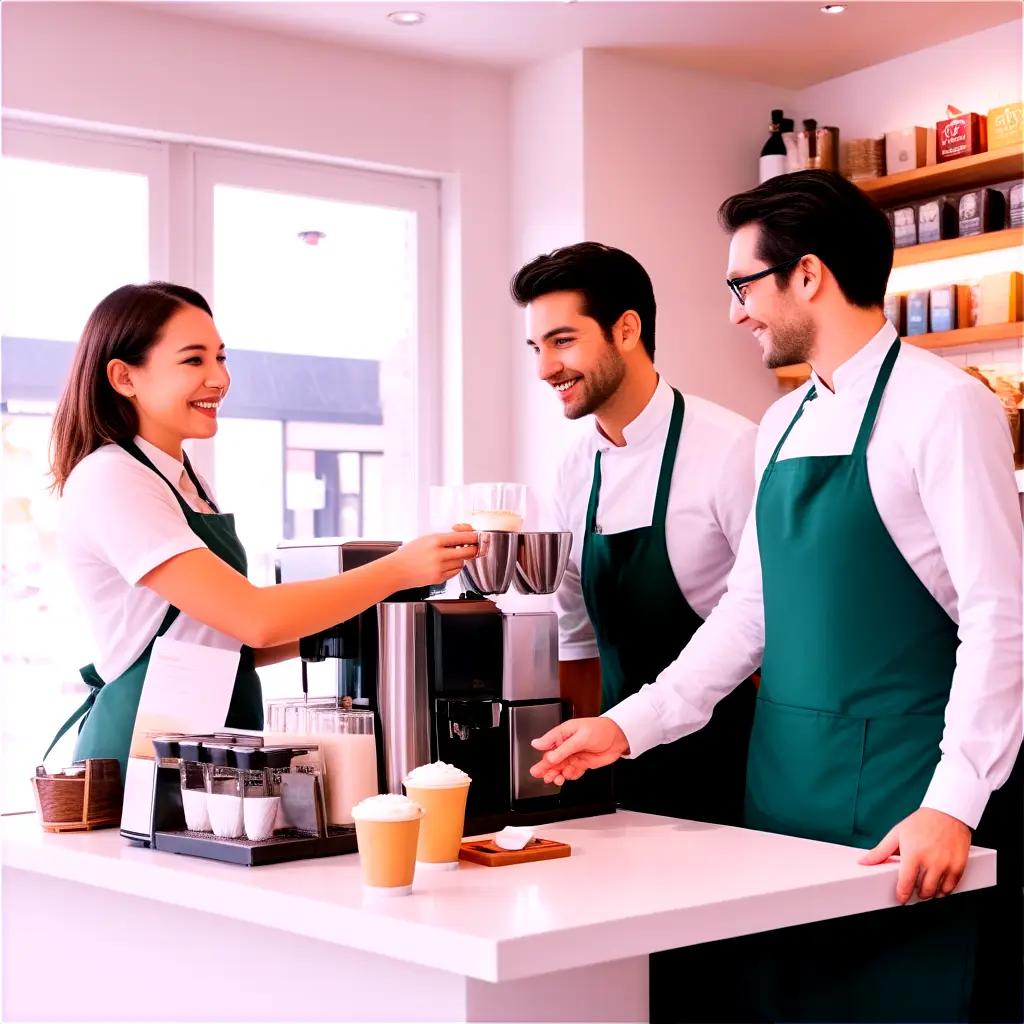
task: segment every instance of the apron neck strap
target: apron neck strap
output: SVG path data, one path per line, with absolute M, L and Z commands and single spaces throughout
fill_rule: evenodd
M 203 501 L 212 509 L 214 513 L 219 514 L 219 510 L 216 504 L 206 493 L 196 473 L 194 472 L 187 454 L 183 452 L 183 459 L 184 467 L 198 494 Z
M 868 401 L 852 454 L 859 456 L 865 455 L 886 385 L 889 379 L 901 346 L 901 342 L 898 336 L 890 347 L 882 363 Z
M 666 521 L 669 497 L 685 410 L 685 403 L 681 393 L 673 387 L 673 407 L 662 459 L 655 504 L 652 519 L 652 526 L 663 526 Z
M 158 475 L 167 485 L 178 502 L 186 519 L 191 514 L 196 514 L 194 510 L 187 504 L 177 489 L 160 471 L 132 440 L 118 441 L 118 444 L 121 448 L 142 464 Z
M 585 530 L 588 535 L 594 532 L 596 521 L 596 516 L 601 486 L 601 451 L 599 447 L 595 454 L 592 484 L 588 505 Z
M 776 446 L 770 459 L 767 468 L 771 468 L 776 462 L 779 454 L 782 448 L 795 425 L 801 416 L 805 406 L 810 401 L 815 400 L 817 396 L 816 385 L 812 385 L 802 400 L 798 409 Z
M 652 519 L 652 526 L 663 526 L 666 520 L 668 501 L 685 410 L 685 402 L 680 392 L 673 388 L 673 408 L 663 454 Z M 588 506 L 586 522 L 586 534 L 594 533 L 601 486 L 601 452 L 599 448 L 595 455 L 592 485 Z

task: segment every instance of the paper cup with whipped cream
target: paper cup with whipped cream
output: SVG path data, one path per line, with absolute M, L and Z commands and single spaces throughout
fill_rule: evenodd
M 420 806 L 407 797 L 395 793 L 367 797 L 352 808 L 365 889 L 369 894 L 385 896 L 400 896 L 410 893 L 416 864 L 417 843 L 424 811 Z
M 448 870 L 458 867 L 459 849 L 462 841 L 468 792 L 471 780 L 468 774 L 454 766 L 440 761 L 414 768 L 405 778 L 404 784 L 408 797 L 423 808 L 424 816 L 420 830 L 416 858 L 418 865 L 429 869 Z

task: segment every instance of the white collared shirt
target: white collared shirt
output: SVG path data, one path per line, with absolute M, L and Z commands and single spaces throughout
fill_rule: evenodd
M 684 395 L 685 414 L 673 472 L 666 522 L 668 556 L 678 584 L 689 605 L 704 618 L 722 597 L 753 497 L 755 425 L 737 413 L 696 396 Z M 598 648 L 582 595 L 580 572 L 588 507 L 596 453 L 600 449 L 602 478 L 596 525 L 604 535 L 650 526 L 674 398 L 671 386 L 661 377 L 654 393 L 644 410 L 623 430 L 625 445 L 618 448 L 596 429 L 572 447 L 560 467 L 554 505 L 558 528 L 573 532 L 570 562 L 554 600 L 559 622 L 559 659 L 575 660 L 598 657 Z
M 867 453 L 869 483 L 879 515 L 898 549 L 931 594 L 957 624 L 960 643 L 946 715 L 940 760 L 922 803 L 976 827 L 992 790 L 1006 782 L 1021 741 L 1024 685 L 1022 678 L 1022 523 L 1006 419 L 998 400 L 979 382 L 931 352 L 904 343 L 884 393 Z M 754 515 L 750 515 L 723 601 L 675 662 L 658 679 L 607 713 L 624 729 L 633 757 L 652 746 L 693 732 L 707 722 L 716 703 L 757 667 L 763 654 L 764 634 L 761 570 Z M 851 453 L 877 373 L 897 331 L 887 322 L 868 344 L 835 371 L 833 393 L 814 376 L 817 398 L 807 404 L 780 452 L 779 459 Z M 758 480 L 811 383 L 774 403 L 758 428 L 756 459 Z
M 206 546 L 203 540 L 192 531 L 174 495 L 161 478 L 117 445 L 105 445 L 84 458 L 69 475 L 59 507 L 59 542 L 64 561 L 94 636 L 95 646 L 92 659 L 101 678 L 109 683 L 131 665 L 155 636 L 169 603 L 139 582 L 148 572 L 180 553 Z M 239 650 L 241 642 L 180 612 L 166 635 L 179 640 L 230 650 Z M 206 512 L 197 495 L 179 485 L 185 465 L 138 436 L 134 442 L 167 479 L 176 485 L 190 507 Z M 209 484 L 200 478 L 205 492 L 213 497 Z M 91 659 L 83 652 L 82 663 Z

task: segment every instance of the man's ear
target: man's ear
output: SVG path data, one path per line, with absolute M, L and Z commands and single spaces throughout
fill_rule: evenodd
M 131 378 L 131 366 L 119 359 L 113 359 L 108 362 L 106 370 L 109 383 L 118 394 L 130 399 L 135 397 L 135 388 Z
M 825 267 L 817 256 L 811 254 L 803 257 L 795 269 L 793 284 L 802 298 L 809 301 L 815 297 L 820 291 L 824 281 Z
M 641 321 L 639 315 L 633 310 L 627 310 L 622 315 L 616 325 L 620 335 L 623 353 L 631 351 L 641 344 Z

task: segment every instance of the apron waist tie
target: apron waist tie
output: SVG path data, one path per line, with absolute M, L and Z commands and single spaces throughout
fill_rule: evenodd
M 87 697 L 58 730 L 43 756 L 43 762 L 47 758 L 57 744 L 76 722 L 82 719 L 91 711 L 100 690 L 105 684 L 96 672 L 92 664 L 79 670 L 83 680 L 89 686 L 90 691 Z

